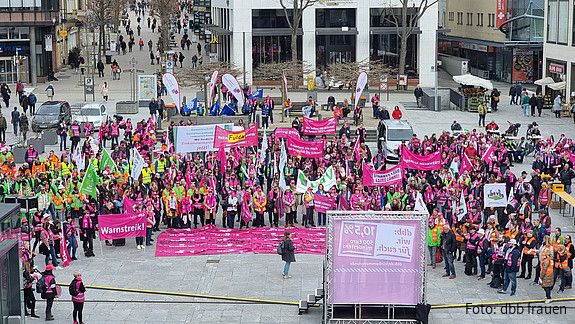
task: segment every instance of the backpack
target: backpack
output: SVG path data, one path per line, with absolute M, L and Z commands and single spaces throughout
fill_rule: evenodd
M 74 297 L 78 295 L 79 293 L 78 288 L 77 290 L 76 280 L 72 280 L 72 281 L 69 285 L 69 294 Z
M 36 292 L 41 294 L 45 294 L 47 291 L 46 278 L 43 274 L 40 279 L 37 280 L 36 285 Z
M 284 248 L 284 242 L 282 239 L 282 241 L 277 247 L 277 254 L 279 255 L 283 255 L 285 253 Z

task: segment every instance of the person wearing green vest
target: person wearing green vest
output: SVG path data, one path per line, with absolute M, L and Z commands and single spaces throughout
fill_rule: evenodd
M 438 247 L 441 246 L 441 237 L 442 223 L 435 224 L 433 217 L 429 222 L 428 231 L 428 247 L 430 258 L 430 264 L 435 270 L 436 266 L 436 255 Z

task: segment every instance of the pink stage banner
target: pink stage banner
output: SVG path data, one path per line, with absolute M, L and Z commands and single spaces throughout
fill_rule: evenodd
M 442 168 L 441 159 L 441 153 L 442 152 L 438 151 L 429 155 L 424 156 L 416 154 L 406 149 L 402 151 L 400 165 L 405 168 L 409 169 L 420 170 L 438 170 Z
M 299 132 L 296 129 L 292 128 L 279 127 L 277 128 L 276 128 L 274 133 L 277 138 L 282 139 L 282 138 L 286 139 L 290 137 L 295 138 L 300 138 Z
M 401 185 L 403 177 L 404 171 L 400 164 L 388 170 L 381 171 L 377 171 L 367 164 L 363 164 L 363 186 L 384 186 Z
M 258 137 L 257 124 L 253 124 L 245 130 L 239 131 L 229 131 L 217 126 L 216 127 L 214 138 L 214 148 L 222 147 L 227 148 L 249 146 L 258 146 Z
M 332 271 L 330 275 L 330 299 L 326 302 L 334 304 L 387 304 L 414 305 L 421 302 L 422 268 L 423 264 L 420 255 L 425 253 L 421 244 L 421 221 L 417 220 L 368 220 L 345 220 L 339 219 L 334 221 Z
M 304 158 L 322 158 L 324 155 L 324 147 L 325 145 L 323 140 L 313 141 L 306 141 L 292 136 L 288 136 L 287 145 L 288 154 L 291 156 L 300 156 Z
M 227 229 L 208 225 L 197 229 L 169 229 L 159 235 L 157 239 L 155 256 L 159 257 L 170 256 L 189 256 L 223 254 L 241 254 L 245 253 L 264 254 L 275 254 L 277 246 L 282 240 L 285 230 L 281 228 L 269 228 Z M 288 230 L 293 233 L 292 239 L 296 248 L 295 254 L 325 254 L 325 228 L 309 228 L 295 227 Z
M 336 118 L 331 118 L 323 120 L 315 120 L 310 118 L 304 117 L 303 120 L 303 125 L 302 130 L 304 134 L 313 136 L 320 135 L 324 135 L 335 134 L 337 131 L 337 122 Z
M 146 233 L 146 217 L 142 214 L 137 215 L 121 214 L 106 214 L 104 215 L 98 215 L 98 223 L 100 239 L 103 240 L 108 240 L 135 237 L 145 237 Z
M 316 211 L 321 213 L 325 213 L 329 210 L 334 210 L 335 208 L 336 202 L 335 197 L 329 197 L 325 195 L 315 194 L 314 197 L 314 207 Z

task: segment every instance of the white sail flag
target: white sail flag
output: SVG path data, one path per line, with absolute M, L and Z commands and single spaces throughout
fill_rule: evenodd
M 229 74 L 224 74 L 222 77 L 222 82 L 232 94 L 236 99 L 238 102 L 238 107 L 240 108 L 244 106 L 245 100 L 244 94 L 236 78 L 233 76 Z
M 458 221 L 459 221 L 464 218 L 467 214 L 468 212 L 466 203 L 464 195 L 462 190 L 460 197 L 459 203 L 457 209 L 457 217 Z
M 143 158 L 137 149 L 132 149 L 132 165 L 131 176 L 134 180 L 138 179 L 142 171 L 142 170 L 145 166 L 145 162 Z
M 285 166 L 287 163 L 288 156 L 287 153 L 285 146 L 284 140 L 282 138 L 279 165 L 279 169 L 280 177 L 279 184 L 280 188 L 284 191 L 287 189 L 287 185 L 285 181 Z
M 360 97 L 366 86 L 368 81 L 368 77 L 367 73 L 364 71 L 359 74 L 356 84 L 355 96 L 354 111 L 357 106 Z
M 76 164 L 77 167 L 79 171 L 81 171 L 85 169 L 85 160 L 83 159 L 80 145 L 78 145 L 75 150 L 72 154 L 72 159 Z
M 212 100 L 214 95 L 214 91 L 216 87 L 219 74 L 219 73 L 216 69 L 212 74 L 209 85 L 210 87 L 210 93 L 208 99 L 208 103 L 207 107 L 212 107 L 213 102 Z
M 428 212 L 428 210 L 424 201 L 422 194 L 419 192 L 418 192 L 415 199 L 414 211 L 427 212 Z
M 180 111 L 181 101 L 180 97 L 181 97 L 180 87 L 178 82 L 174 75 L 171 73 L 164 73 L 162 77 L 162 81 L 164 86 L 165 86 L 167 91 L 170 95 L 173 101 L 177 108 L 178 113 Z

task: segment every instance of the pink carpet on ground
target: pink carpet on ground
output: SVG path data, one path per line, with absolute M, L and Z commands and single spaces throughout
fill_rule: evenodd
M 276 249 L 284 234 L 286 228 L 270 228 L 266 227 L 260 228 L 234 229 L 219 228 L 212 225 L 208 225 L 197 229 L 169 229 L 159 235 L 156 241 L 156 249 L 155 256 L 159 257 L 170 256 L 188 256 L 222 254 L 241 254 L 245 253 L 266 254 L 276 254 Z M 292 239 L 296 248 L 296 254 L 325 254 L 325 228 L 313 228 L 291 227 L 287 229 L 292 233 Z

